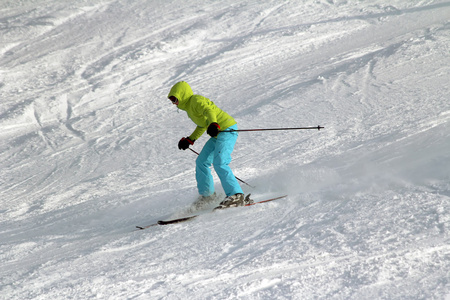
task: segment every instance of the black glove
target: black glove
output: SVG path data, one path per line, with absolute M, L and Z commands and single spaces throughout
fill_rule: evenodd
M 189 146 L 194 144 L 194 140 L 193 142 L 189 137 L 185 137 L 181 138 L 178 144 L 178 148 L 181 150 L 185 150 L 189 148 Z
M 212 137 L 216 137 L 218 135 L 220 127 L 218 123 L 211 123 L 208 128 L 207 130 L 207 134 L 211 136 Z

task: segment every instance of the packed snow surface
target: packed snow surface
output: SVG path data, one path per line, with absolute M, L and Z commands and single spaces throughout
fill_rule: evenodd
M 21 0 L 0 2 L 0 299 L 450 299 L 450 0 L 394 0 L 204 1 L 85 0 Z M 240 129 L 324 126 L 323 130 L 240 132 L 231 165 L 235 175 L 255 187 L 242 186 L 256 200 L 287 194 L 287 198 L 264 204 L 203 214 L 189 222 L 135 231 L 135 227 L 189 214 L 188 209 L 197 196 L 194 172 L 196 154 L 176 148 L 180 138 L 189 135 L 196 126 L 166 98 L 171 86 L 181 80 L 187 81 L 196 93 L 208 97 L 237 120 Z M 191 147 L 199 152 L 208 138 L 206 134 Z M 215 176 L 217 193 L 224 194 Z

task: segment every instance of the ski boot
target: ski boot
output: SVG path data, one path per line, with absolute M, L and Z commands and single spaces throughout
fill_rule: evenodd
M 244 198 L 244 194 L 240 193 L 233 195 L 225 198 L 214 210 L 220 209 L 224 209 L 226 208 L 244 206 L 253 203 L 253 199 L 250 199 L 250 194 L 248 195 Z
M 207 207 L 208 206 L 212 203 L 216 201 L 217 197 L 216 193 L 214 192 L 212 195 L 208 196 L 199 196 L 197 200 L 191 204 L 190 209 L 191 212 L 194 212 L 200 210 Z

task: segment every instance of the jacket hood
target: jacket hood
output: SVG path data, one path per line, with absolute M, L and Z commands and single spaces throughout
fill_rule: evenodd
M 176 97 L 179 101 L 179 105 L 177 106 L 183 106 L 184 103 L 192 96 L 193 96 L 193 92 L 190 86 L 185 81 L 181 81 L 177 83 L 171 88 L 171 89 L 168 95 L 168 98 L 172 96 Z

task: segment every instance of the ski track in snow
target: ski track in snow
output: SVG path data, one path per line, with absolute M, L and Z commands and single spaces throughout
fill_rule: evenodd
M 336 0 L 268 1 L 168 1 L 90 0 L 73 2 L 20 0 L 0 3 L 0 299 L 450 299 L 450 99 L 450 2 L 428 0 L 414 1 L 344 1 Z M 258 200 L 286 193 L 290 197 L 261 205 L 204 214 L 189 222 L 134 231 L 134 227 L 185 214 L 196 195 L 194 172 L 195 153 L 178 151 L 177 140 L 193 131 L 193 123 L 165 99 L 170 87 L 179 80 L 189 81 L 195 92 L 208 97 L 236 118 L 241 129 L 324 125 L 325 130 L 240 133 L 232 164 L 235 174 L 257 188 L 242 187 Z M 198 151 L 207 140 L 206 135 L 192 147 Z M 222 192 L 216 176 L 217 192 Z

